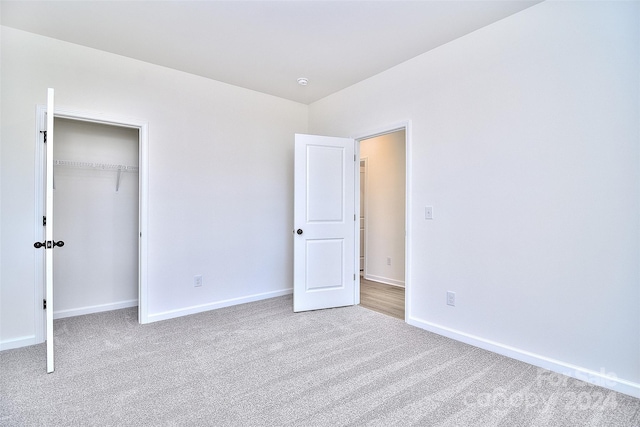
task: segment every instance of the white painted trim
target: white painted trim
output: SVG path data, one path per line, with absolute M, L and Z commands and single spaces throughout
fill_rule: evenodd
M 480 348 L 548 370 L 597 385 L 608 389 L 635 397 L 640 399 L 640 384 L 618 378 L 605 372 L 598 372 L 520 349 L 497 342 L 449 328 L 417 318 L 411 317 L 406 320 L 410 325 Z
M 138 278 L 139 282 L 138 297 L 138 320 L 140 324 L 149 323 L 148 316 L 148 237 L 149 205 L 148 201 L 149 195 L 149 132 L 147 123 L 143 122 L 138 128 L 139 132 L 139 238 L 139 263 Z
M 54 320 L 59 319 L 101 312 L 121 309 L 138 306 L 138 299 L 133 300 L 129 300 L 113 303 L 90 306 L 58 311 L 54 311 L 53 316 Z
M 364 243 L 363 245 L 365 254 L 364 258 L 363 269 L 363 274 L 366 278 L 368 269 L 368 260 L 367 255 L 369 252 L 367 248 L 368 240 L 369 242 L 368 235 L 368 223 L 369 219 L 368 210 L 368 196 L 367 198 L 368 186 L 369 172 L 368 157 L 360 158 L 358 163 L 364 162 L 364 170 L 365 168 L 364 179 L 365 181 L 364 186 L 365 190 L 364 195 L 364 201 L 358 201 L 358 208 L 361 204 L 364 208 Z M 361 141 L 358 141 L 358 156 L 360 152 L 360 145 Z M 359 213 L 360 218 L 363 213 Z M 359 229 L 358 231 L 358 236 L 360 236 Z M 359 249 L 361 245 L 359 243 L 358 248 Z M 361 182 L 358 186 L 362 186 Z M 362 167 L 359 163 L 359 167 Z
M 355 134 L 357 136 L 351 136 L 358 142 L 362 140 L 369 139 L 392 133 L 402 130 L 406 130 L 410 125 L 411 121 L 407 120 L 391 124 L 387 126 L 383 126 L 373 129 L 367 131 L 359 132 Z
M 361 184 L 360 179 L 360 164 L 361 160 L 360 153 L 360 141 L 353 138 L 354 148 L 354 208 L 356 221 L 354 221 L 354 269 L 355 273 L 354 290 L 354 305 L 360 305 L 360 220 L 361 216 L 360 207 L 360 188 Z M 365 259 L 365 272 L 366 270 L 366 257 Z
M 406 227 L 405 250 L 405 322 L 411 317 L 411 301 L 413 300 L 412 287 L 410 284 L 412 260 L 411 242 L 412 238 L 412 198 L 412 160 L 412 123 L 410 120 L 405 123 L 405 154 L 406 158 L 405 169 L 406 178 L 405 185 L 405 204 Z
M 293 293 L 293 287 L 280 290 L 256 294 L 203 304 L 152 314 L 148 316 L 149 321 L 153 322 L 165 320 L 203 312 L 236 305 L 263 300 L 286 295 L 289 295 Z
M 412 289 L 411 284 L 411 267 L 412 263 L 411 242 L 412 237 L 411 230 L 411 216 L 412 210 L 411 183 L 412 171 L 411 167 L 412 145 L 412 124 L 411 120 L 406 120 L 389 125 L 357 133 L 352 137 L 356 142 L 357 157 L 359 161 L 360 143 L 363 139 L 368 139 L 402 130 L 405 130 L 405 226 L 405 280 L 404 284 L 405 290 L 405 322 L 409 322 L 411 314 Z M 358 304 L 360 287 L 358 278 L 357 284 L 358 290 Z M 359 191 L 358 193 L 357 208 L 359 211 Z M 365 272 L 366 270 L 366 259 L 365 261 Z M 365 233 L 367 228 L 365 224 Z
M 139 133 L 139 232 L 140 236 L 139 245 L 139 253 L 138 302 L 139 300 L 138 320 L 140 324 L 149 323 L 147 302 L 148 298 L 148 201 L 149 170 L 148 163 L 149 139 L 148 122 L 139 118 L 124 117 L 98 112 L 79 110 L 56 106 L 54 110 L 54 117 L 115 126 L 129 128 L 138 129 Z M 36 117 L 35 192 L 35 203 L 36 209 L 34 221 L 35 225 L 34 241 L 43 241 L 43 232 L 41 224 L 44 207 L 44 200 L 39 200 L 39 195 L 44 194 L 42 168 L 44 153 L 41 140 L 40 130 L 44 129 L 44 119 L 47 107 L 39 104 L 36 108 Z M 35 338 L 38 343 L 44 341 L 44 314 L 42 308 L 42 302 L 44 298 L 43 275 L 43 258 L 35 256 L 35 281 L 34 285 L 35 305 Z
M 25 336 L 7 340 L 0 342 L 0 351 L 8 350 L 18 348 L 34 345 L 40 343 L 36 339 L 36 335 L 31 335 L 29 336 Z
M 405 288 L 405 282 L 380 276 L 373 275 L 365 273 L 364 278 L 368 280 L 386 284 L 393 286 Z

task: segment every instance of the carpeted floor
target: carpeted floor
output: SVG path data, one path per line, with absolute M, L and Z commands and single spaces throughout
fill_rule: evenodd
M 147 325 L 138 325 L 134 308 L 55 321 L 56 352 L 56 372 L 45 374 L 45 344 L 0 352 L 0 426 L 179 425 L 256 426 L 524 426 L 640 426 L 640 400 L 568 378 L 415 328 L 395 319 L 358 306 L 293 314 L 290 295 Z

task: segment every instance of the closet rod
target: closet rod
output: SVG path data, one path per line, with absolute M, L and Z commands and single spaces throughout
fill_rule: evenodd
M 110 171 L 117 171 L 116 193 L 119 189 L 121 178 L 121 172 L 128 172 L 137 173 L 139 169 L 138 166 L 131 166 L 115 164 L 96 163 L 90 162 L 85 162 L 62 160 L 55 160 L 54 163 L 55 166 L 59 166 L 76 168 L 85 169 L 96 169 Z M 55 181 L 54 183 L 54 190 L 55 188 Z

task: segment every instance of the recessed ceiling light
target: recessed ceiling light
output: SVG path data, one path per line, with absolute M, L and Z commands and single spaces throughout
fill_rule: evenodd
M 298 78 L 297 81 L 299 85 L 306 86 L 308 83 L 308 79 L 306 78 L 300 77 L 302 78 Z

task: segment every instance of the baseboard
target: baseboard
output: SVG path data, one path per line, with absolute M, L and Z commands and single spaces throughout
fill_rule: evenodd
M 136 307 L 138 304 L 138 299 L 133 300 L 129 300 L 106 304 L 96 305 L 64 310 L 54 311 L 53 316 L 54 320 L 59 319 L 107 311 L 115 310 L 132 307 Z
M 257 294 L 236 298 L 195 306 L 153 314 L 149 316 L 149 323 L 207 311 L 215 309 L 272 298 L 292 294 L 293 290 L 292 288 L 282 290 Z M 138 306 L 138 300 L 129 300 L 115 303 L 83 307 L 75 309 L 61 310 L 54 313 L 54 319 L 58 319 L 75 316 Z M 0 341 L 0 351 L 12 349 L 37 344 L 35 335 L 6 340 L 7 341 Z
M 397 280 L 379 276 L 368 274 L 364 274 L 364 278 L 368 280 L 382 283 L 394 286 L 402 287 L 404 288 L 405 287 L 405 283 L 406 282 Z
M 291 288 L 281 290 L 256 294 L 214 302 L 167 311 L 148 315 L 149 323 L 160 321 L 203 312 L 226 307 L 262 300 L 287 295 L 292 294 L 293 289 Z
M 0 341 L 0 351 L 8 350 L 23 347 L 37 344 L 35 335 L 30 335 L 32 336 L 28 336 L 2 341 Z
M 640 384 L 619 378 L 604 371 L 598 372 L 554 359 L 472 335 L 413 317 L 409 317 L 406 323 L 434 333 L 502 355 L 557 373 L 587 382 L 640 399 Z

